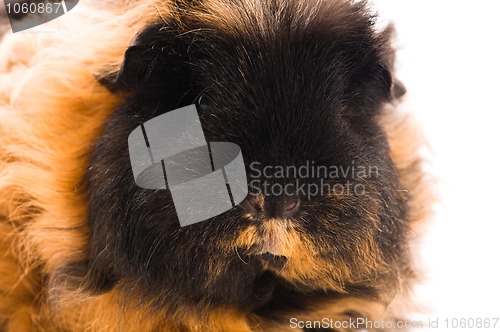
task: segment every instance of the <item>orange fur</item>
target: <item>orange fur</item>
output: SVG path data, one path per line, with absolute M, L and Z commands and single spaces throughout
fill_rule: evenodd
M 39 287 L 59 266 L 75 257 L 84 256 L 86 251 L 86 196 L 81 184 L 90 151 L 90 144 L 98 135 L 107 117 L 120 101 L 95 81 L 94 74 L 102 69 L 102 62 L 118 66 L 128 45 L 137 31 L 150 19 L 143 7 L 137 9 L 140 15 L 131 10 L 118 22 L 111 13 L 93 11 L 91 20 L 85 8 L 78 8 L 52 24 L 54 29 L 65 29 L 64 33 L 6 35 L 0 50 L 0 80 L 2 87 L 0 94 L 0 208 L 0 325 L 5 324 L 5 331 L 28 331 L 42 326 L 52 313 L 38 303 L 46 300 L 49 290 Z M 97 313 L 95 305 L 84 321 L 91 322 Z M 99 34 L 103 36 L 80 46 L 80 41 Z M 87 29 L 81 30 L 81 21 L 89 21 Z M 148 12 L 157 15 L 152 7 Z

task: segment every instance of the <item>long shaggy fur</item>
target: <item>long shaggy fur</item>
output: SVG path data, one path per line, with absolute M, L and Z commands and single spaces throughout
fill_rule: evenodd
M 0 48 L 0 331 L 288 331 L 290 317 L 314 321 L 327 317 L 340 321 L 359 316 L 375 319 L 402 320 L 409 290 L 416 277 L 411 246 L 425 216 L 429 199 L 418 153 L 421 141 L 408 118 L 395 110 L 399 100 L 394 94 L 392 28 L 378 33 L 365 3 L 345 1 L 210 0 L 202 1 L 152 1 L 111 4 L 81 5 L 50 24 L 58 33 L 4 35 Z M 302 165 L 306 159 L 329 165 L 348 165 L 353 160 L 385 170 L 380 178 L 362 180 L 369 193 L 363 197 L 337 196 L 316 197 L 303 203 L 295 218 L 282 218 L 277 214 L 256 218 L 241 206 L 213 220 L 180 229 L 168 191 L 148 191 L 135 187 L 128 161 L 126 139 L 131 130 L 158 114 L 199 101 L 201 123 L 209 141 L 231 141 L 241 146 L 246 162 L 258 161 L 265 165 Z M 284 202 L 279 198 L 266 198 L 266 207 L 273 211 Z M 263 252 L 263 244 L 277 241 L 270 256 Z

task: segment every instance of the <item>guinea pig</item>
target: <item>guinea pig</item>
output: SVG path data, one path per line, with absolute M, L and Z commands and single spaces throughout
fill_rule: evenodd
M 0 330 L 5 331 L 353 331 L 358 330 L 389 331 L 403 326 L 409 290 L 419 274 L 414 266 L 413 240 L 426 216 L 429 197 L 419 154 L 420 140 L 409 118 L 396 110 L 405 90 L 394 74 L 393 28 L 377 29 L 376 16 L 363 1 L 331 0 L 235 0 L 151 1 L 81 5 L 47 25 L 57 30 L 51 34 L 12 34 L 4 36 L 0 49 L 0 295 Z M 181 227 L 170 189 L 144 189 L 135 184 L 127 140 L 132 131 L 155 117 L 194 104 L 207 142 L 232 142 L 240 147 L 247 175 L 248 197 L 231 209 L 204 221 Z

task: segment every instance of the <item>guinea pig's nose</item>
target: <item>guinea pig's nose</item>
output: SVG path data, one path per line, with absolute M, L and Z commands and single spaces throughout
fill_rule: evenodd
M 263 214 L 264 206 L 263 201 L 258 197 L 251 195 L 249 195 L 242 203 L 242 204 L 245 208 L 249 210 L 249 212 L 255 215 L 259 216 Z
M 260 197 L 249 195 L 242 204 L 249 212 L 255 216 L 260 217 L 290 217 L 294 216 L 300 207 L 300 201 L 299 197 L 294 196 L 290 197 L 278 197 L 268 196 L 264 197 L 260 196 Z
M 291 217 L 299 210 L 300 206 L 300 199 L 297 197 L 291 197 L 287 199 L 286 199 L 282 205 L 281 204 L 281 209 L 279 209 L 278 210 L 277 216 L 284 217 Z M 279 213 L 280 211 L 281 210 L 281 213 Z
M 297 212 L 300 206 L 300 199 L 297 197 L 293 197 L 292 199 L 285 202 L 285 204 L 283 204 L 283 214 L 291 214 Z

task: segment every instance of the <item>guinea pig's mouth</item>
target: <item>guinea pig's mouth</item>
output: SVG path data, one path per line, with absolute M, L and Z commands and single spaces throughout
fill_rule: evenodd
M 282 219 L 273 219 L 259 222 L 250 226 L 242 232 L 237 240 L 237 246 L 243 249 L 244 254 L 251 256 L 258 259 L 268 266 L 275 268 L 281 268 L 285 266 L 287 262 L 294 253 L 300 239 L 290 220 Z

